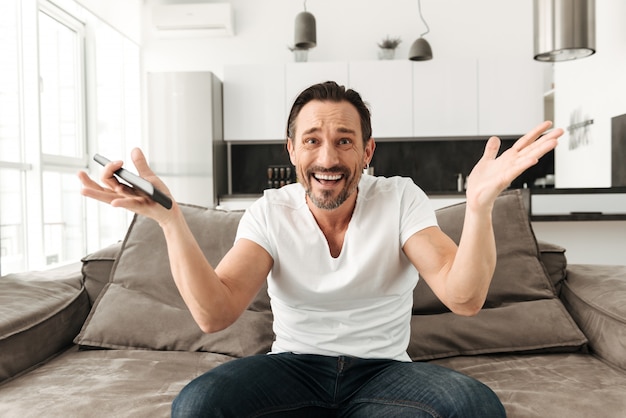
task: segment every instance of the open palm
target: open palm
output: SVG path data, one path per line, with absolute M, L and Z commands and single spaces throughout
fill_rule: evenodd
M 555 129 L 544 135 L 541 135 L 552 126 L 552 122 L 546 121 L 537 126 L 515 142 L 512 147 L 497 157 L 501 142 L 498 137 L 491 137 L 487 142 L 484 153 L 469 175 L 466 196 L 468 205 L 475 207 L 491 207 L 497 196 L 510 185 L 512 181 L 530 167 L 536 164 L 541 157 L 556 147 L 558 138 L 563 134 L 563 129 Z

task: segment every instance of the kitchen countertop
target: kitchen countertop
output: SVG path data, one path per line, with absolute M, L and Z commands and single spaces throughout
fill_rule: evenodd
M 626 202 L 626 187 L 606 188 L 582 188 L 560 189 L 551 187 L 543 188 L 534 188 L 528 188 L 529 195 L 530 217 L 532 221 L 538 222 L 573 221 L 626 221 Z M 232 194 L 219 197 L 221 202 L 248 202 L 258 199 L 263 194 Z M 433 199 L 458 198 L 464 198 L 466 192 L 450 191 L 426 191 L 427 195 Z M 589 204 L 597 202 L 601 205 L 600 198 L 611 198 L 608 203 L 612 207 L 586 209 Z M 568 201 L 574 204 L 559 212 L 558 205 L 568 205 Z M 548 210 L 533 211 L 533 206 L 537 207 L 542 206 Z M 550 210 L 551 207 L 557 207 L 556 212 Z M 612 194 L 624 194 L 624 198 Z M 583 209 L 577 208 L 578 204 L 582 204 Z M 618 205 L 614 204 L 615 199 L 618 199 Z

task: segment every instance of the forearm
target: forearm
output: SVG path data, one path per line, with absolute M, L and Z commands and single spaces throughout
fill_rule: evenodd
M 237 315 L 230 304 L 231 299 L 228 288 L 220 279 L 204 255 L 178 207 L 174 209 L 179 212 L 171 217 L 166 224 L 161 224 L 166 239 L 171 271 L 177 288 L 195 320 L 204 332 L 213 332 L 225 328 L 236 319 Z
M 472 315 L 478 312 L 484 303 L 495 268 L 496 262 L 496 249 L 492 222 L 491 209 L 473 210 L 469 206 L 466 210 L 463 230 L 457 251 L 446 279 L 447 294 L 454 311 L 461 314 Z

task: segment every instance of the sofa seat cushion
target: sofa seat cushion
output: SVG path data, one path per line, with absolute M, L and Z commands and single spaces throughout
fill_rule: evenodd
M 83 287 L 79 264 L 71 265 L 47 271 L 12 274 L 0 278 L 0 382 L 12 377 L 45 360 L 69 345 L 81 326 L 89 310 L 89 301 Z
M 572 316 L 589 340 L 590 349 L 605 361 L 626 371 L 626 266 L 580 265 L 570 265 L 568 269 L 567 278 L 563 284 L 562 297 Z
M 493 389 L 503 403 L 509 418 L 557 417 L 578 418 L 598 417 L 609 418 L 623 418 L 626 410 L 626 374 L 610 366 L 592 355 L 575 353 L 571 354 L 512 355 L 491 355 L 440 359 L 432 362 L 454 369 L 478 379 Z
M 214 352 L 239 357 L 269 351 L 273 339 L 272 324 L 273 320 L 266 288 L 261 289 L 257 297 L 236 322 L 226 329 L 212 334 L 204 334 L 194 320 L 178 291 L 171 274 L 167 248 L 163 232 L 156 222 L 146 217 L 135 216 L 123 243 L 109 282 L 100 293 L 80 333 L 74 341 L 82 346 L 115 349 L 127 349 L 201 351 Z M 238 224 L 243 212 L 214 210 L 183 204 L 181 208 L 192 232 L 209 262 L 215 267 L 232 246 Z
M 131 350 L 103 350 L 81 351 L 74 348 L 38 368 L 0 387 L 0 415 L 10 417 L 42 417 L 57 418 L 94 416 L 105 417 L 169 417 L 172 400 L 188 382 L 208 370 L 233 358 L 224 355 L 207 353 Z
M 413 360 L 429 360 L 448 356 L 514 352 L 567 352 L 584 351 L 587 340 L 559 299 L 553 282 L 561 281 L 564 258 L 557 256 L 550 268 L 554 273 L 554 279 L 542 261 L 538 244 L 533 232 L 520 190 L 503 192 L 495 201 L 492 218 L 497 255 L 496 267 L 485 303 L 481 311 L 475 317 L 461 317 L 450 312 L 436 297 L 423 279 L 418 282 L 413 295 L 414 302 L 411 323 L 412 330 L 408 353 Z M 466 204 L 462 203 L 437 210 L 436 214 L 440 228 L 458 244 L 463 227 Z

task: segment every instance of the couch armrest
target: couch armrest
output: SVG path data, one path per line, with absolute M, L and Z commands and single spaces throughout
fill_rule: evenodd
M 122 246 L 122 241 L 98 250 L 86 256 L 81 260 L 83 264 L 82 269 L 85 287 L 89 296 L 91 305 L 93 305 L 99 294 L 109 281 L 111 272 Z
M 558 295 L 560 295 L 562 283 L 566 276 L 567 261 L 565 254 L 566 250 L 561 246 L 540 240 L 537 240 L 540 258 L 553 284 Z
M 89 300 L 83 284 L 80 263 L 46 271 L 21 273 L 0 277 L 0 382 L 13 377 L 53 356 L 72 343 L 73 338 L 77 335 L 89 312 Z
M 563 284 L 561 298 L 571 315 L 588 339 L 590 348 L 594 353 L 605 361 L 626 371 L 626 305 L 626 266 L 582 265 L 569 265 L 567 269 L 567 277 Z

